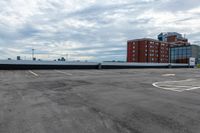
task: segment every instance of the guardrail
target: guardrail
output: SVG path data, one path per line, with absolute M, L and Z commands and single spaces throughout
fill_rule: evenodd
M 139 68 L 187 68 L 190 66 L 187 64 L 178 64 L 160 63 L 126 63 L 108 62 L 99 63 L 97 62 L 67 62 L 49 61 L 24 61 L 6 60 L 1 60 L 0 63 L 0 70 L 11 70 L 38 69 L 120 69 Z

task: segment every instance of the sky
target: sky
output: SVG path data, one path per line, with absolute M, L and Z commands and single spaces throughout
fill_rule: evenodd
M 158 34 L 161 32 L 173 32 L 175 31 L 186 35 L 190 42 L 196 44 L 200 44 L 200 0 L 0 0 L 0 59 L 5 59 L 9 58 L 16 59 L 16 56 L 21 56 L 22 59 L 31 59 L 31 55 L 32 49 L 35 49 L 35 55 L 37 59 L 48 60 L 52 60 L 64 57 L 69 60 L 94 61 L 107 61 L 114 60 L 125 61 L 126 59 L 127 40 L 147 37 L 156 39 Z

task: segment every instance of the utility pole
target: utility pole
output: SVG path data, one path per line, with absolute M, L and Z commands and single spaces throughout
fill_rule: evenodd
M 32 49 L 32 60 L 34 60 L 34 53 L 35 49 Z
M 66 61 L 70 60 L 69 59 L 69 54 L 66 54 Z

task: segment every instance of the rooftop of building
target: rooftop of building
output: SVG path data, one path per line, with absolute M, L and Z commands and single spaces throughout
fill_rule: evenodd
M 171 48 L 182 47 L 191 47 L 200 48 L 200 46 L 195 44 L 192 44 L 188 45 L 175 45 Z
M 158 35 L 181 35 L 181 36 L 183 35 L 177 32 L 162 32 Z
M 152 41 L 162 43 L 168 43 L 166 42 L 160 41 L 156 39 L 148 38 L 143 38 L 139 39 L 136 39 L 128 40 L 128 42 L 137 41 Z
M 177 36 L 175 37 L 180 40 L 186 41 L 189 39 L 185 38 L 185 33 L 184 36 L 181 34 L 177 32 L 163 32 L 158 35 L 158 39 L 161 41 L 168 41 L 166 39 L 169 37 Z M 163 40 L 160 40 L 161 39 Z

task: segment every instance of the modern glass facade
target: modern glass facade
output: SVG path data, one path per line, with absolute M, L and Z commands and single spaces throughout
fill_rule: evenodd
M 191 46 L 182 46 L 180 47 L 174 47 L 170 48 L 170 62 L 173 63 L 187 63 L 189 62 L 189 58 L 192 57 L 192 50 Z

